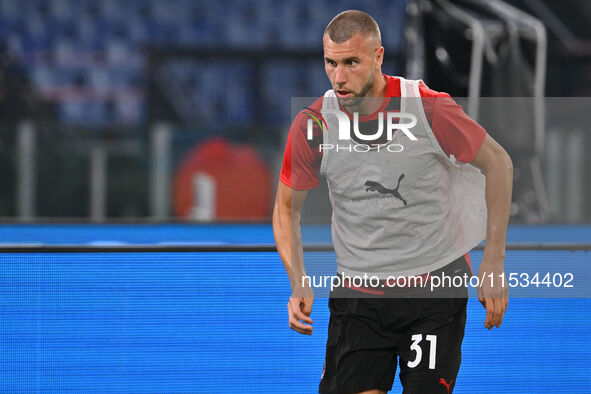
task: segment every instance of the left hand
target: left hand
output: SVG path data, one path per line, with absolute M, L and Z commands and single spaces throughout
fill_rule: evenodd
M 508 285 L 504 273 L 503 260 L 488 259 L 484 258 L 480 266 L 478 276 L 480 279 L 480 286 L 478 289 L 478 297 L 480 302 L 487 311 L 484 325 L 487 329 L 491 329 L 495 326 L 500 327 L 506 310 L 508 305 Z

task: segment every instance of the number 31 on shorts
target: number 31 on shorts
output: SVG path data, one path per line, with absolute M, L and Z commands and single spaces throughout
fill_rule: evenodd
M 410 350 L 416 352 L 416 357 L 413 361 L 409 361 L 407 364 L 409 368 L 413 368 L 417 366 L 421 362 L 422 358 L 422 348 L 418 345 L 423 339 L 423 334 L 416 334 L 411 336 L 412 342 Z M 430 343 L 429 354 L 429 369 L 435 369 L 436 365 L 436 357 L 437 335 L 426 335 L 426 340 Z

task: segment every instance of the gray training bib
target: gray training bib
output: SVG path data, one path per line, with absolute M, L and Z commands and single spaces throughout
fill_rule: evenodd
M 333 90 L 326 91 L 323 100 L 322 113 L 327 125 L 323 133 L 321 172 L 327 179 L 332 207 L 332 235 L 338 263 L 338 272 L 348 275 L 362 275 L 366 273 L 384 279 L 391 275 L 416 275 L 439 269 L 463 255 L 484 239 L 486 230 L 486 211 L 484 191 L 485 178 L 477 168 L 451 159 L 442 151 L 426 119 L 418 87 L 419 82 L 400 78 L 401 90 L 401 118 L 390 119 L 393 123 L 408 124 L 407 133 L 398 129 L 393 134 L 390 142 L 374 147 L 358 143 L 351 139 L 339 139 L 339 117 L 334 114 L 339 108 L 337 99 Z M 387 128 L 387 114 L 383 115 L 383 133 Z

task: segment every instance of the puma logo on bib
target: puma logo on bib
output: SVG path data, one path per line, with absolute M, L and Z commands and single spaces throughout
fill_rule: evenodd
M 398 183 L 395 189 L 389 189 L 377 182 L 369 180 L 365 182 L 366 192 L 372 191 L 376 191 L 382 194 L 390 194 L 396 198 L 400 199 L 403 202 L 404 206 L 407 206 L 407 201 L 402 197 L 398 191 L 400 184 L 401 180 L 405 177 L 405 174 L 401 174 L 398 180 Z

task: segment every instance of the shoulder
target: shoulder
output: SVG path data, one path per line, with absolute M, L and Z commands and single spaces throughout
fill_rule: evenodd
M 452 98 L 448 93 L 442 92 L 437 91 L 430 88 L 421 80 L 404 80 L 408 81 L 418 83 L 418 87 L 421 98 L 432 98 L 441 97 Z M 401 97 L 400 77 L 387 75 L 384 74 L 388 81 L 388 92 L 387 96 L 392 97 Z
M 300 110 L 294 119 L 292 123 L 292 128 L 296 128 L 304 131 L 307 127 L 307 120 L 309 119 L 316 120 L 313 118 L 321 119 L 321 112 L 323 100 L 323 97 L 319 97 L 310 105 Z M 313 122 L 314 124 L 317 122 Z
M 387 86 L 386 97 L 401 97 L 400 78 L 398 78 L 400 77 L 383 74 L 386 78 L 387 82 Z
M 451 97 L 448 93 L 444 92 L 441 92 L 431 89 L 421 80 L 418 81 L 418 86 L 420 94 L 422 98 L 429 98 L 442 97 L 451 98 Z

